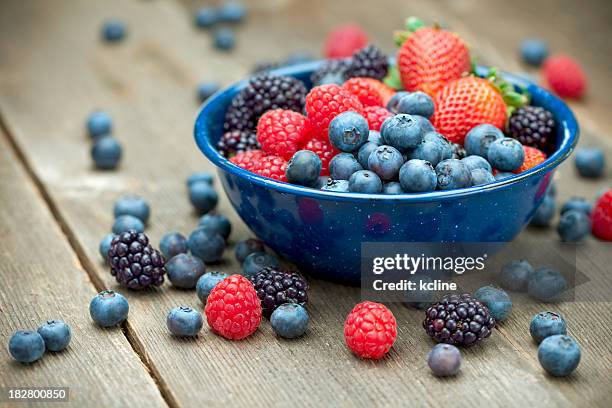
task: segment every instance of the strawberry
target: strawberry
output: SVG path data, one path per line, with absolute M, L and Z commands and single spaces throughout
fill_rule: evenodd
M 340 113 L 347 111 L 354 111 L 360 114 L 363 114 L 363 105 L 358 98 L 340 86 L 335 84 L 327 84 L 312 88 L 306 97 L 305 111 L 312 124 L 319 132 L 326 134 L 331 120 Z
M 533 147 L 527 146 L 523 146 L 524 151 L 525 153 L 525 157 L 523 163 L 520 168 L 514 171 L 515 174 L 519 174 L 536 166 L 545 161 L 547 157 L 545 153 L 538 149 Z
M 366 117 L 370 130 L 379 131 L 383 122 L 389 117 L 393 114 L 385 108 L 380 106 L 369 106 L 364 108 L 364 116 Z
M 372 78 L 358 77 L 347 79 L 347 81 L 341 86 L 346 90 L 358 98 L 361 103 L 365 106 L 382 106 L 383 102 L 382 97 L 378 90 L 370 80 Z M 372 79 L 373 81 L 377 80 Z
M 317 154 L 321 160 L 322 164 L 322 168 L 321 173 L 322 176 L 329 176 L 329 163 L 334 156 L 341 152 L 333 147 L 329 141 L 329 139 L 325 140 L 317 139 L 312 139 L 305 144 L 303 148 L 306 150 L 309 150 Z
M 582 67 L 574 60 L 570 57 L 565 55 L 556 55 L 546 59 L 543 66 L 543 73 L 547 83 L 555 93 L 562 97 L 574 98 L 579 99 L 583 95 L 587 85 L 587 81 Z
M 258 121 L 257 130 L 257 140 L 261 146 L 263 151 L 272 155 L 277 155 L 288 161 L 298 149 L 306 135 L 307 132 L 310 128 L 305 116 L 295 111 L 282 109 L 276 109 L 265 112 Z
M 230 161 L 240 167 L 250 171 L 254 168 L 256 164 L 265 154 L 262 150 L 254 149 L 255 150 L 250 150 L 239 153 L 232 157 Z
M 608 189 L 597 201 L 594 207 L 591 215 L 592 227 L 592 234 L 599 238 L 608 241 L 612 241 L 612 189 Z
M 326 58 L 342 58 L 351 57 L 353 53 L 366 46 L 368 42 L 368 37 L 361 27 L 355 24 L 345 24 L 337 27 L 329 33 L 326 39 L 324 54 Z
M 287 165 L 287 161 L 281 157 L 272 155 L 262 157 L 257 161 L 254 164 L 251 171 L 262 176 L 280 181 L 287 182 L 286 178 L 285 173 Z

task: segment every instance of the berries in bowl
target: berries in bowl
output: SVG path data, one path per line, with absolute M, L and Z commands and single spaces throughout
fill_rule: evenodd
M 358 283 L 360 278 L 360 251 L 362 242 L 443 242 L 448 241 L 503 242 L 512 240 L 530 220 L 542 200 L 553 171 L 571 152 L 577 141 L 578 127 L 573 114 L 562 101 L 545 90 L 512 75 L 481 67 L 453 78 L 442 75 L 435 94 L 419 81 L 403 81 L 416 88 L 397 92 L 373 77 L 348 77 L 349 69 L 334 76 L 335 83 L 313 85 L 311 78 L 324 78 L 319 72 L 328 68 L 329 62 L 321 61 L 294 66 L 242 81 L 217 94 L 204 105 L 196 120 L 195 137 L 200 150 L 218 167 L 221 181 L 231 203 L 243 220 L 266 244 L 305 271 L 327 279 L 348 283 Z M 526 123 L 521 132 L 508 130 L 507 124 L 514 114 L 519 115 L 517 120 L 542 120 L 542 115 L 526 115 L 520 106 L 540 107 L 550 113 L 554 121 L 553 134 L 546 135 L 546 151 L 541 151 L 543 137 L 529 137 Z M 258 146 L 227 156 L 216 147 L 224 133 L 235 130 L 255 132 Z M 414 75 L 425 76 L 422 71 L 406 72 L 402 80 Z

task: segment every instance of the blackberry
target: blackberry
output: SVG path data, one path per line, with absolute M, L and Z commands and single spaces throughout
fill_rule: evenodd
M 452 158 L 461 160 L 467 156 L 466 151 L 462 145 L 455 143 L 451 143 Z
M 459 295 L 453 294 L 444 296 L 441 300 L 427 309 L 423 326 L 428 335 L 438 342 L 459 345 L 470 346 L 485 338 L 489 337 L 495 325 L 495 319 L 491 316 L 488 308 L 482 303 L 478 301 L 468 294 Z
M 245 131 L 235 130 L 231 131 L 225 132 L 217 143 L 217 149 L 224 157 L 229 158 L 236 154 L 244 152 L 248 150 L 259 149 L 260 147 L 256 137 L 256 133 L 252 131 Z
M 369 45 L 354 53 L 350 63 L 345 72 L 345 78 L 347 79 L 355 77 L 370 77 L 379 80 L 384 79 L 387 74 L 388 68 L 388 57 L 378 48 L 373 45 Z
M 133 230 L 129 230 L 116 236 L 112 240 L 108 255 L 111 267 L 111 273 L 116 279 L 119 284 L 130 289 L 141 290 L 151 286 L 160 286 L 164 281 L 164 276 L 166 272 L 164 258 L 159 251 L 153 248 L 149 243 L 148 237 L 143 233 Z
M 350 60 L 344 59 L 340 59 L 336 60 L 331 60 L 322 65 L 318 70 L 314 71 L 310 78 L 313 85 L 314 86 L 331 83 L 341 84 L 344 82 L 345 72 L 347 68 L 350 64 Z
M 263 315 L 269 318 L 273 311 L 279 306 L 286 303 L 295 303 L 303 305 L 309 300 L 307 295 L 308 285 L 302 276 L 297 273 L 286 271 L 271 267 L 267 267 L 262 269 L 250 278 L 261 301 Z
M 552 113 L 542 107 L 530 106 L 524 106 L 517 109 L 510 117 L 508 124 L 508 132 L 511 137 L 518 140 L 521 144 L 537 148 L 544 151 L 550 151 L 555 138 L 555 121 Z
M 279 76 L 263 73 L 250 79 L 246 87 L 233 99 L 225 117 L 224 131 L 238 130 L 255 132 L 258 120 L 262 114 L 271 109 L 287 109 L 299 112 L 303 111 L 307 90 L 302 82 L 294 78 L 286 76 Z

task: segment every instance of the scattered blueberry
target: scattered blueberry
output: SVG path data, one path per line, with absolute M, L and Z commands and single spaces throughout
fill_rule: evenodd
M 248 278 L 252 277 L 256 274 L 262 269 L 266 267 L 277 268 L 280 266 L 278 259 L 274 256 L 270 254 L 263 252 L 255 252 L 248 255 L 244 260 L 242 267 L 242 275 Z
M 434 374 L 435 375 L 440 377 L 456 375 L 460 370 L 462 362 L 462 357 L 458 348 L 452 345 L 440 343 L 434 346 L 430 352 L 428 353 L 427 360 L 428 365 Z
M 395 148 L 391 146 L 383 145 L 375 149 L 370 155 L 368 159 L 368 168 L 379 176 L 383 180 L 387 181 L 390 180 L 397 179 L 400 169 L 404 163 L 404 159 L 401 153 Z
M 118 141 L 113 137 L 109 135 L 105 135 L 105 136 L 97 138 L 94 142 L 91 152 L 91 155 L 95 165 L 98 168 L 107 170 L 116 168 L 122 156 L 122 148 Z
M 240 3 L 236 2 L 228 2 L 221 5 L 218 11 L 220 19 L 225 22 L 235 23 L 240 22 L 246 17 L 246 9 L 244 5 Z
M 368 170 L 361 170 L 352 174 L 348 181 L 349 185 L 349 191 L 353 192 L 368 193 L 380 193 L 382 190 L 382 182 L 376 173 Z
M 216 82 L 206 81 L 198 84 L 197 89 L 197 96 L 199 101 L 202 102 L 206 101 L 206 100 L 220 89 L 220 85 Z
M 122 197 L 115 202 L 113 211 L 115 219 L 123 215 L 130 215 L 140 219 L 145 225 L 150 217 L 150 207 L 146 200 L 138 196 L 129 195 Z
M 580 242 L 591 233 L 591 221 L 589 217 L 585 212 L 578 210 L 569 210 L 562 214 L 557 227 L 557 231 L 562 241 L 567 242 Z
M 536 210 L 531 220 L 530 224 L 539 227 L 544 227 L 549 226 L 554 216 L 556 207 L 555 201 L 553 197 L 546 195 L 541 203 Z
M 489 163 L 495 168 L 504 171 L 512 171 L 518 169 L 523 163 L 525 157 L 525 153 L 523 147 L 520 142 L 512 138 L 503 138 L 495 141 L 489 146 L 488 155 L 487 155 Z
M 215 208 L 218 202 L 218 194 L 210 183 L 203 181 L 191 183 L 189 190 L 189 197 L 192 204 L 200 214 L 205 214 Z
M 576 210 L 581 211 L 590 216 L 592 209 L 592 204 L 583 198 L 581 197 L 572 197 L 567 201 L 563 204 L 560 210 L 560 214 L 562 215 L 566 212 L 572 210 Z
M 497 172 L 494 176 L 495 180 L 500 180 L 515 176 L 517 174 L 515 174 L 511 172 Z
M 442 160 L 435 168 L 435 172 L 437 177 L 437 185 L 440 190 L 448 190 L 468 187 L 471 186 L 471 174 L 468 168 L 461 160 L 455 159 Z
M 491 166 L 486 159 L 481 156 L 475 155 L 470 155 L 460 160 L 468 167 L 470 171 L 478 168 L 483 169 L 490 173 L 492 172 Z
M 181 307 L 172 308 L 168 314 L 166 322 L 169 330 L 174 335 L 182 337 L 194 337 L 198 335 L 203 325 L 203 319 L 201 313 L 192 309 L 193 308 L 181 306 Z
M 264 252 L 265 250 L 264 244 L 261 240 L 253 238 L 248 239 L 239 241 L 236 246 L 235 251 L 235 255 L 237 260 L 242 264 L 248 255 L 255 252 Z
M 198 258 L 189 254 L 181 253 L 168 260 L 165 266 L 169 279 L 173 286 L 183 289 L 191 289 L 195 288 L 197 281 L 205 272 L 205 264 Z
M 386 119 L 381 126 L 381 136 L 384 143 L 390 145 L 403 152 L 416 148 L 423 139 L 423 134 L 422 127 L 419 120 L 413 116 L 405 114 L 397 114 Z
M 548 54 L 548 49 L 546 43 L 540 40 L 534 39 L 526 39 L 521 43 L 520 50 L 523 61 L 530 65 L 535 66 L 540 66 Z
M 144 232 L 145 227 L 143 223 L 140 219 L 135 217 L 131 215 L 121 215 L 115 219 L 112 228 L 112 232 L 115 234 L 120 234 L 129 230 L 134 230 L 138 232 Z
M 211 7 L 204 7 L 199 9 L 195 12 L 194 19 L 196 26 L 203 28 L 208 28 L 216 24 L 219 20 L 219 13 L 215 8 Z
M 358 163 L 359 163 L 361 168 L 354 171 L 356 171 L 364 169 L 369 170 L 368 164 L 368 160 L 372 152 L 377 149 L 380 145 L 380 143 L 373 142 L 368 140 L 359 150 L 357 156 Z M 348 179 L 349 176 L 342 179 Z
M 573 372 L 580 362 L 581 354 L 580 346 L 572 337 L 565 335 L 553 335 L 543 340 L 538 349 L 538 358 L 541 365 L 550 375 L 558 377 L 568 376 Z
M 102 239 L 99 245 L 99 250 L 101 257 L 105 260 L 103 261 L 108 262 L 108 252 L 110 248 L 111 242 L 114 236 L 114 234 L 113 233 L 109 233 Z
M 515 291 L 526 291 L 527 289 L 529 279 L 534 272 L 534 270 L 530 263 L 525 260 L 514 260 L 503 266 L 500 272 L 499 279 L 500 285 L 505 289 Z
M 231 224 L 229 220 L 226 216 L 218 214 L 206 214 L 200 218 L 198 226 L 201 227 L 205 227 L 214 232 L 218 234 L 222 237 L 227 241 L 231 233 Z
M 497 321 L 502 321 L 507 318 L 512 308 L 512 301 L 506 292 L 502 289 L 491 286 L 485 286 L 480 288 L 474 293 L 474 297 L 484 303 L 489 309 L 491 316 Z
M 110 134 L 112 129 L 112 120 L 110 116 L 107 112 L 98 110 L 91 113 L 87 119 L 86 125 L 89 135 L 93 138 L 97 138 L 97 137 Z
M 321 190 L 339 192 L 349 192 L 349 181 L 347 180 L 335 180 L 330 178 L 328 181 L 327 185 L 321 188 Z
M 305 308 L 301 305 L 294 303 L 285 303 L 277 307 L 271 314 L 270 321 L 272 328 L 276 334 L 283 338 L 292 339 L 302 336 L 305 332 L 309 322 L 309 316 Z
M 423 192 L 435 190 L 437 183 L 437 176 L 433 166 L 427 161 L 417 159 L 413 159 L 406 162 L 400 169 L 399 178 L 402 189 L 406 192 Z
M 9 351 L 12 357 L 17 361 L 23 363 L 31 363 L 41 358 L 45 351 L 45 344 L 44 340 L 40 334 L 34 331 L 24 330 L 17 330 L 11 337 L 9 341 Z
M 472 186 L 476 186 L 491 183 L 495 181 L 493 174 L 486 170 L 481 168 L 477 168 L 470 171 L 471 178 L 472 182 Z
M 192 254 L 204 261 L 206 263 L 211 263 L 218 262 L 222 257 L 225 246 L 225 241 L 221 235 L 205 227 L 199 227 L 190 234 L 188 241 L 188 245 Z
M 530 333 L 536 344 L 540 344 L 545 338 L 555 335 L 565 335 L 567 332 L 566 323 L 563 317 L 559 314 L 548 311 L 538 313 L 534 316 L 530 324 Z
M 199 278 L 196 285 L 196 292 L 199 299 L 205 304 L 207 298 L 214 286 L 228 276 L 227 274 L 216 271 L 206 273 Z
M 350 111 L 339 113 L 330 123 L 328 132 L 331 144 L 341 151 L 350 153 L 358 151 L 361 146 L 366 143 L 369 133 L 369 129 L 368 124 L 365 118 L 357 113 Z
M 118 19 L 113 18 L 105 21 L 102 27 L 102 36 L 105 41 L 113 43 L 121 41 L 125 36 L 127 31 L 126 26 L 124 22 Z
M 567 282 L 564 276 L 557 271 L 549 267 L 544 267 L 536 270 L 532 273 L 528 280 L 527 290 L 529 295 L 537 300 L 544 302 L 549 302 L 557 300 L 562 293 L 567 289 Z
M 392 195 L 403 194 L 404 192 L 400 183 L 393 181 L 395 182 L 390 182 L 384 183 L 383 188 L 383 194 L 390 194 Z
M 487 158 L 490 145 L 497 140 L 505 137 L 502 131 L 493 125 L 487 124 L 482 124 L 473 128 L 467 133 L 464 144 L 467 155 L 475 155 Z
M 187 240 L 183 235 L 177 232 L 171 232 L 167 233 L 161 238 L 159 248 L 166 260 L 168 260 L 175 256 L 179 254 L 186 253 L 189 251 Z
M 598 178 L 603 175 L 605 168 L 605 157 L 601 148 L 581 148 L 576 151 L 575 156 L 575 165 L 580 175 L 587 178 Z
M 71 331 L 70 326 L 63 321 L 59 320 L 48 320 L 39 327 L 37 331 L 42 336 L 47 350 L 55 352 L 63 350 L 69 345 L 71 338 Z
M 202 181 L 207 183 L 212 186 L 214 183 L 214 178 L 210 173 L 206 172 L 195 172 L 191 174 L 190 174 L 186 182 L 188 188 L 191 188 L 192 185 L 198 182 Z
M 321 160 L 317 154 L 308 150 L 300 150 L 294 154 L 287 164 L 286 173 L 287 180 L 291 183 L 306 186 L 312 186 L 317 182 L 321 172 L 322 164 Z
M 92 300 L 90 304 L 90 314 L 95 323 L 103 327 L 110 327 L 119 324 L 128 318 L 129 306 L 128 301 L 122 295 L 111 290 L 106 290 L 97 294 Z
M 434 114 L 434 103 L 431 97 L 425 93 L 420 91 L 407 94 L 401 97 L 397 105 L 397 113 L 413 115 L 418 115 L 427 119 L 428 119 Z
M 214 32 L 214 44 L 217 49 L 225 51 L 228 51 L 233 49 L 235 45 L 235 36 L 234 31 L 228 28 L 225 27 L 218 29 Z

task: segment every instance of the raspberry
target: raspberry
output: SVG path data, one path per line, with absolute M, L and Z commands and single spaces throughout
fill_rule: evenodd
M 565 55 L 558 55 L 547 58 L 544 63 L 543 68 L 543 73 L 547 82 L 555 93 L 562 97 L 575 98 L 580 98 L 583 94 L 587 85 L 587 81 L 584 73 L 580 65 L 570 57 Z
M 329 140 L 312 139 L 305 144 L 304 149 L 309 150 L 317 154 L 321 160 L 322 164 L 321 176 L 329 176 L 329 163 L 335 155 L 340 153 L 340 151 L 333 147 L 329 141 Z
M 356 77 L 348 80 L 343 84 L 343 88 L 358 98 L 361 103 L 365 106 L 382 106 L 383 104 L 382 98 L 378 91 L 368 79 L 363 77 Z
M 346 111 L 354 111 L 360 114 L 363 112 L 363 105 L 357 98 L 345 89 L 338 85 L 334 84 L 327 84 L 312 88 L 306 97 L 306 112 L 314 127 L 320 131 L 326 133 L 332 119 L 339 114 Z
M 379 49 L 373 45 L 369 45 L 354 53 L 345 73 L 346 78 L 359 77 L 367 77 L 379 80 L 384 79 L 387 74 L 388 68 L 388 57 Z
M 370 130 L 379 131 L 383 122 L 389 117 L 393 115 L 386 108 L 379 106 L 369 106 L 364 108 L 364 114 L 367 120 Z
M 307 118 L 300 113 L 289 110 L 275 109 L 267 112 L 259 119 L 257 127 L 257 140 L 260 144 L 263 151 L 271 155 L 276 155 L 289 160 L 298 149 L 306 135 L 308 129 Z
M 259 160 L 265 156 L 265 152 L 255 149 L 257 150 L 250 150 L 237 154 L 230 159 L 230 161 L 238 166 L 247 170 L 252 171 L 255 166 L 259 161 Z
M 378 92 L 382 99 L 382 106 L 386 106 L 395 93 L 395 90 L 384 83 L 378 80 L 371 78 L 364 79 L 373 86 Z
M 326 39 L 325 44 L 324 54 L 326 58 L 341 58 L 350 57 L 353 53 L 366 46 L 368 42 L 368 39 L 366 34 L 361 27 L 355 24 L 348 24 L 339 26 L 329 33 Z
M 383 305 L 375 302 L 366 301 L 356 305 L 347 317 L 344 327 L 344 335 L 347 346 L 358 356 L 362 358 L 380 359 L 390 350 L 397 336 L 397 325 L 395 317 L 389 309 Z
M 286 178 L 285 174 L 287 163 L 284 159 L 278 156 L 268 155 L 269 156 L 264 156 L 254 163 L 253 167 L 249 170 L 262 176 L 274 179 L 280 181 L 286 182 Z
M 608 241 L 612 241 L 612 189 L 608 189 L 599 199 L 596 203 L 592 211 L 591 219 L 592 223 L 592 234 L 599 238 Z
M 211 328 L 213 332 L 226 338 L 232 340 L 239 340 L 247 337 L 256 331 L 261 321 L 262 315 L 262 310 L 260 301 L 254 288 L 250 281 L 246 278 L 240 275 L 231 275 L 215 285 L 208 296 L 204 312 L 206 316 L 208 324 Z
M 523 146 L 525 153 L 525 157 L 522 165 L 518 169 L 514 171 L 515 174 L 519 174 L 536 166 L 545 161 L 547 157 L 545 153 L 538 149 L 533 147 L 527 146 Z

